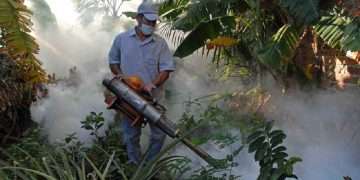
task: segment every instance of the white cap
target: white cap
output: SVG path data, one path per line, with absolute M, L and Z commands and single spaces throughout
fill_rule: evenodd
M 158 12 L 156 7 L 149 3 L 141 3 L 138 8 L 137 13 L 139 14 L 143 14 L 147 20 L 154 21 L 158 20 L 159 16 L 158 18 Z

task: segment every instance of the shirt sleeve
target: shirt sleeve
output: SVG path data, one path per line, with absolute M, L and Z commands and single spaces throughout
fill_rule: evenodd
M 108 58 L 109 62 L 109 64 L 119 64 L 121 63 L 121 59 L 120 42 L 120 36 L 117 36 L 113 42 L 112 46 L 109 52 Z
M 160 53 L 159 66 L 159 71 L 174 71 L 175 69 L 175 64 L 172 55 L 168 46 L 165 40 L 163 42 L 162 48 Z

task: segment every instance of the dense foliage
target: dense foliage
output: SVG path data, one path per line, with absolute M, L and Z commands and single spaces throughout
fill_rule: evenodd
M 297 157 L 288 157 L 284 143 L 286 135 L 282 130 L 274 129 L 272 122 L 258 114 L 256 108 L 241 113 L 238 106 L 230 107 L 234 103 L 239 103 L 234 94 L 213 98 L 230 100 L 218 104 L 213 102 L 207 103 L 202 111 L 193 111 L 202 103 L 195 101 L 189 101 L 189 112 L 184 113 L 178 124 L 186 135 L 192 135 L 191 140 L 195 145 L 201 146 L 210 142 L 222 149 L 231 146 L 238 145 L 234 151 L 218 160 L 225 164 L 221 168 L 204 165 L 200 167 L 192 167 L 192 160 L 182 156 L 169 155 L 179 144 L 180 140 L 175 140 L 165 147 L 154 161 L 144 162 L 137 168 L 127 163 L 127 158 L 117 121 L 109 127 L 104 127 L 105 120 L 101 113 L 91 112 L 82 122 L 82 128 L 88 130 L 93 142 L 85 144 L 78 139 L 76 134 L 70 134 L 62 142 L 50 143 L 39 127 L 34 128 L 25 138 L 12 137 L 8 127 L 16 127 L 25 123 L 14 119 L 23 120 L 30 117 L 29 107 L 32 100 L 32 88 L 34 84 L 46 82 L 46 74 L 36 56 L 39 50 L 38 45 L 30 34 L 31 30 L 30 12 L 21 0 L 0 0 L 0 53 L 5 54 L 0 56 L 0 121 L 0 136 L 5 136 L 4 141 L 12 138 L 19 142 L 0 150 L 0 179 L 128 179 L 135 180 L 156 178 L 161 179 L 187 179 L 191 180 L 214 179 L 241 179 L 241 175 L 234 175 L 232 170 L 239 167 L 235 160 L 245 147 L 249 153 L 254 153 L 254 158 L 259 166 L 258 180 L 284 180 L 288 178 L 297 178 L 294 171 L 294 165 L 302 160 Z M 260 75 L 266 70 L 278 80 L 286 84 L 288 78 L 294 76 L 298 78 L 312 81 L 317 78 L 314 72 L 319 71 L 321 55 L 317 49 L 322 45 L 343 52 L 360 50 L 360 19 L 351 2 L 326 1 L 320 0 L 280 0 L 276 1 L 258 0 L 168 0 L 161 4 L 160 11 L 163 24 L 161 28 L 162 32 L 178 46 L 174 55 L 183 58 L 201 49 L 204 57 L 211 53 L 213 63 L 226 70 L 225 75 L 243 74 Z M 74 0 L 85 24 L 92 22 L 97 14 L 113 20 L 121 16 L 120 8 L 125 0 L 100 1 L 96 0 Z M 56 21 L 45 1 L 41 0 L 32 0 L 35 8 L 46 10 L 44 14 L 35 11 L 36 18 L 43 23 L 43 27 L 56 26 Z M 245 98 L 244 102 L 254 103 Z M 299 58 L 299 54 L 308 54 Z M 235 133 L 227 129 L 235 129 Z
M 15 61 L 18 66 L 22 79 L 26 82 L 31 83 L 35 83 L 44 82 L 46 79 L 46 75 L 43 69 L 42 69 L 40 61 L 34 56 L 39 52 L 39 47 L 34 38 L 30 35 L 32 22 L 31 21 L 31 11 L 24 5 L 23 1 L 19 0 L 2 0 L 0 3 L 0 21 L 1 45 L 0 43 L 1 52 L 9 55 L 11 59 Z
M 19 76 L 16 63 L 7 56 L 3 54 L 0 54 L 0 146 L 4 146 L 11 142 L 16 142 L 20 138 L 22 134 L 32 123 L 29 110 L 32 100 L 33 100 L 31 91 L 33 90 L 22 80 L 21 76 Z
M 271 1 L 261 0 L 201 0 L 197 1 L 187 0 L 168 0 L 161 4 L 160 11 L 165 25 L 161 28 L 165 34 L 180 43 L 174 55 L 182 58 L 190 55 L 195 51 L 201 48 L 213 51 L 213 59 L 218 63 L 222 60 L 224 66 L 231 64 L 240 67 L 246 67 L 256 74 L 265 69 L 277 79 L 286 83 L 286 79 L 293 76 L 308 80 L 318 80 L 320 71 L 321 63 L 319 59 L 322 55 L 318 49 L 325 45 L 343 51 L 360 51 L 360 22 L 358 14 L 354 10 L 350 11 L 348 7 L 356 7 L 358 3 L 354 1 L 347 2 L 337 1 L 305 0 L 306 1 L 288 0 Z M 229 39 L 233 39 L 233 43 L 229 43 Z

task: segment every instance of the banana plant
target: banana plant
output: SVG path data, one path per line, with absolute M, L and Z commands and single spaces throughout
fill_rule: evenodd
M 344 52 L 349 51 L 360 51 L 360 23 L 359 16 L 353 16 L 345 11 L 344 8 L 335 1 L 313 0 L 282 0 L 276 1 L 254 0 L 199 0 L 197 1 L 173 0 L 164 2 L 161 6 L 161 11 L 163 20 L 169 27 L 165 29 L 168 31 L 179 31 L 183 32 L 181 40 L 175 52 L 175 56 L 182 58 L 190 55 L 201 48 L 213 49 L 213 58 L 218 59 L 215 63 L 227 56 L 234 57 L 241 57 L 238 61 L 250 61 L 267 69 L 275 76 L 284 76 L 289 75 L 289 69 L 300 69 L 305 78 L 312 79 L 306 68 L 294 60 L 301 47 L 299 46 L 303 40 L 305 34 L 310 33 L 317 37 L 331 47 L 336 48 Z M 213 47 L 206 44 L 217 38 L 225 36 L 232 39 L 237 42 L 230 46 L 225 46 L 225 43 L 219 44 Z M 316 58 L 314 57 L 308 61 L 315 65 Z M 232 21 L 218 22 L 224 18 Z
M 318 22 L 314 27 L 316 34 L 320 37 L 331 47 L 344 50 L 355 51 L 360 51 L 360 18 L 358 17 L 347 16 L 343 9 L 334 8 L 334 10 L 329 12 L 323 16 L 321 18 Z

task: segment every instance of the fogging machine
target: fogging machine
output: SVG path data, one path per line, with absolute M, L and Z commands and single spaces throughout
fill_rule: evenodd
M 179 140 L 209 164 L 215 167 L 221 167 L 222 165 L 221 160 L 215 159 L 206 152 L 200 148 L 195 146 L 189 139 L 185 138 L 183 133 L 178 129 L 174 123 L 167 119 L 165 115 L 165 108 L 156 101 L 155 99 L 143 92 L 141 92 L 141 83 L 124 78 L 115 78 L 111 79 L 103 79 L 103 85 L 114 94 L 113 98 L 107 98 L 108 109 L 114 109 L 120 111 L 132 120 L 132 126 L 141 126 L 144 122 L 151 123 L 155 125 L 165 133 L 172 138 L 182 138 Z

